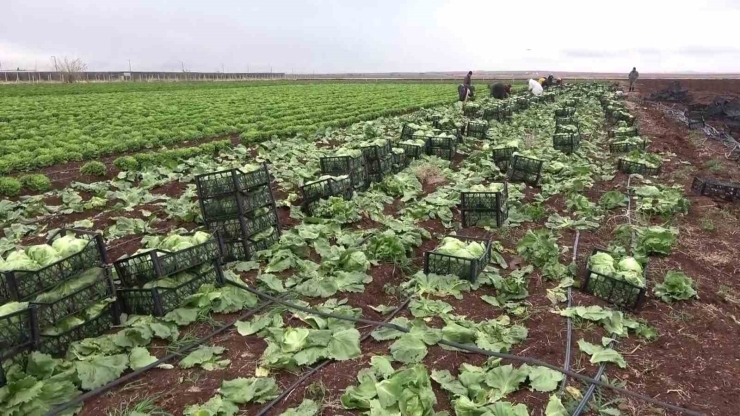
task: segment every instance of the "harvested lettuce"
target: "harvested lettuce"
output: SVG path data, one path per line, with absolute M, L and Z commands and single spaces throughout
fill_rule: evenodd
M 463 258 L 474 259 L 479 259 L 486 253 L 486 247 L 482 243 L 473 241 L 468 243 L 452 237 L 445 237 L 442 242 L 442 244 L 434 251 L 437 253 L 449 255 Z
M 85 239 L 78 238 L 72 234 L 68 234 L 52 242 L 52 247 L 57 251 L 62 258 L 68 257 L 81 251 L 89 242 L 89 240 Z
M 101 274 L 102 269 L 97 267 L 87 270 L 77 277 L 64 282 L 60 284 L 53 289 L 40 294 L 35 298 L 34 302 L 41 303 L 52 303 L 96 282 Z
M 25 251 L 28 257 L 42 267 L 48 266 L 48 265 L 56 262 L 62 259 L 62 257 L 52 246 L 45 244 L 40 245 L 36 245 L 32 246 L 26 248 Z
M 28 307 L 28 302 L 9 302 L 0 306 L 0 317 L 6 316 L 24 309 Z

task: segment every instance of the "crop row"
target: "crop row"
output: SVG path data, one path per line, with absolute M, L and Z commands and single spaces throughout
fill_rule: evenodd
M 279 85 L 243 88 L 195 89 L 168 91 L 8 97 L 0 99 L 0 173 L 37 169 L 65 162 L 92 159 L 100 156 L 170 145 L 183 141 L 207 138 L 228 134 L 240 134 L 247 141 L 306 132 L 310 133 L 329 127 L 343 127 L 359 121 L 397 114 L 422 107 L 441 104 L 454 98 L 447 84 L 284 84 Z

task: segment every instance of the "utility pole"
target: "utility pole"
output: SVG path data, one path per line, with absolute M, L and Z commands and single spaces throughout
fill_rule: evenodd
M 184 62 L 181 61 L 182 68 L 182 72 L 185 72 Z
M 58 71 L 58 67 L 57 63 L 56 58 L 55 56 L 51 56 L 51 57 L 54 61 L 55 71 L 59 72 Z
M 131 61 L 132 60 L 128 59 L 129 68 L 129 72 L 132 72 Z

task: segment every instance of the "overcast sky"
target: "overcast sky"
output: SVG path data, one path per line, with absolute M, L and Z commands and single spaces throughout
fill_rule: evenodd
M 330 0 L 324 1 L 240 0 L 1 0 L 0 9 L 0 63 L 3 68 L 52 69 L 51 56 L 79 57 L 87 63 L 89 70 L 126 70 L 130 58 L 133 70 L 181 70 L 182 64 L 191 71 L 218 71 L 223 66 L 227 72 L 264 71 L 307 73 L 344 72 L 404 72 L 486 70 L 536 70 L 602 72 L 625 72 L 635 66 L 642 72 L 740 72 L 740 47 L 737 42 L 740 17 L 740 0 L 690 0 L 678 1 L 648 0 L 562 0 L 505 2 L 489 0 Z

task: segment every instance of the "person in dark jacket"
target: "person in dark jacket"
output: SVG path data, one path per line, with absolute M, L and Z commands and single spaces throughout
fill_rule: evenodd
M 634 86 L 639 76 L 639 74 L 635 67 L 634 66 L 631 72 L 630 72 L 628 76 L 629 82 L 629 91 L 631 92 L 635 90 L 634 88 L 636 88 Z
M 500 82 L 497 82 L 492 87 L 492 96 L 497 99 L 503 99 L 509 97 L 511 85 L 506 85 Z
M 468 87 L 470 87 L 471 83 L 472 71 L 469 71 L 464 80 L 463 84 Z

